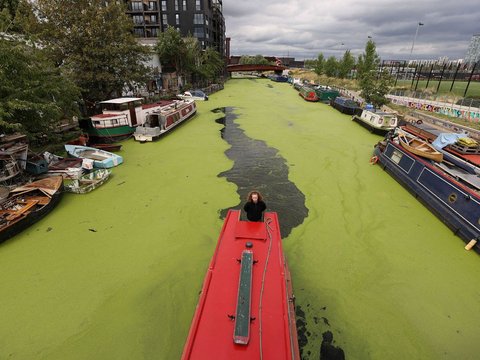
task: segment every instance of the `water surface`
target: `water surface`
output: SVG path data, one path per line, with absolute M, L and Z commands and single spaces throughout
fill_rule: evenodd
M 126 140 L 121 154 L 126 159 L 106 185 L 87 195 L 66 195 L 56 210 L 25 232 L 0 246 L 0 359 L 179 359 L 188 331 L 204 276 L 222 225 L 222 210 L 242 204 L 244 190 L 228 180 L 235 161 L 227 155 L 231 145 L 219 135 L 223 125 L 214 122 L 224 114 L 211 112 L 218 108 L 233 108 L 234 124 L 242 130 L 246 140 L 260 143 L 283 163 L 281 181 L 297 191 L 294 202 L 306 209 L 289 228 L 284 247 L 291 271 L 302 328 L 304 358 L 318 359 L 322 334 L 332 333 L 335 346 L 342 347 L 348 359 L 477 359 L 480 348 L 478 340 L 480 291 L 477 282 L 480 260 L 477 254 L 464 251 L 463 242 L 382 169 L 368 164 L 373 146 L 380 138 L 326 105 L 304 102 L 289 85 L 260 80 L 229 80 L 224 91 L 212 95 L 209 102 L 199 103 L 199 115 L 156 143 L 141 144 Z M 297 211 L 286 206 L 292 199 L 281 200 L 280 195 L 269 205 L 283 220 L 298 217 Z M 264 183 L 251 184 L 268 190 L 279 184 L 269 176 Z

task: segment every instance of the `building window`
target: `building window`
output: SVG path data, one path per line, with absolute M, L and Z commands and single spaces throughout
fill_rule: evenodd
M 202 25 L 204 24 L 204 15 L 202 14 L 194 14 L 194 22 L 192 23 Z
M 149 1 L 148 10 L 153 11 L 157 10 L 157 3 L 154 1 Z
M 182 0 L 182 3 L 183 11 L 187 11 L 187 0 Z
M 205 37 L 204 32 L 204 28 L 202 27 L 195 27 L 194 30 L 193 36 L 197 38 L 203 38 Z
M 161 3 L 161 10 L 163 11 L 167 11 L 167 2 L 166 0 L 162 0 Z
M 143 6 L 142 2 L 136 1 L 135 1 L 131 3 L 131 10 L 136 11 L 141 11 L 143 10 Z
M 179 14 L 176 14 L 175 17 L 175 23 L 176 25 L 180 25 L 180 21 Z
M 133 18 L 134 23 L 137 24 L 142 24 L 144 23 L 144 19 L 142 15 L 134 15 Z
M 179 0 L 175 0 L 175 11 L 179 11 Z
M 162 14 L 162 22 L 165 29 L 168 25 L 168 23 L 167 14 Z
M 150 23 L 153 24 L 157 24 L 157 16 L 155 15 L 151 15 L 150 18 Z
M 195 4 L 196 8 L 197 11 L 201 10 L 201 1 L 199 0 L 195 0 Z
M 134 35 L 138 37 L 144 37 L 144 30 L 140 28 L 134 28 Z

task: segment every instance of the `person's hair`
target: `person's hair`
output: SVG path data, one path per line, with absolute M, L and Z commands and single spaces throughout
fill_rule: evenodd
M 256 191 L 252 191 L 248 193 L 247 200 L 248 202 L 252 202 L 252 195 L 257 194 L 258 196 L 258 201 L 262 201 L 263 199 L 263 197 L 260 192 L 259 192 L 255 190 Z

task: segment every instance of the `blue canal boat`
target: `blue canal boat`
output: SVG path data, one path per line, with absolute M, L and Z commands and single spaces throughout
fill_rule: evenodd
M 123 163 L 123 158 L 119 155 L 96 148 L 77 145 L 69 145 L 64 145 L 66 151 L 70 156 L 83 159 L 88 159 L 93 161 L 93 167 L 98 168 L 111 168 L 119 165 Z
M 408 151 L 402 147 L 393 133 L 388 133 L 386 138 L 375 146 L 372 163 L 379 162 L 385 170 L 419 199 L 463 240 L 469 242 L 469 246 L 474 246 L 476 251 L 480 251 L 480 243 L 476 242 L 480 236 L 480 187 L 480 177 L 450 162 L 437 162 L 423 158 Z

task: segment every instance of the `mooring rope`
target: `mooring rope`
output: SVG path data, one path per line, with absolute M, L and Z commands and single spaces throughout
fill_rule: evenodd
M 263 360 L 262 337 L 262 303 L 266 274 L 270 255 L 272 244 L 272 236 L 271 232 L 272 230 L 270 226 L 272 219 L 270 218 L 266 218 L 265 221 L 268 238 L 269 242 L 265 264 L 263 273 L 262 278 L 262 282 L 259 301 L 259 339 L 260 355 L 260 359 Z

